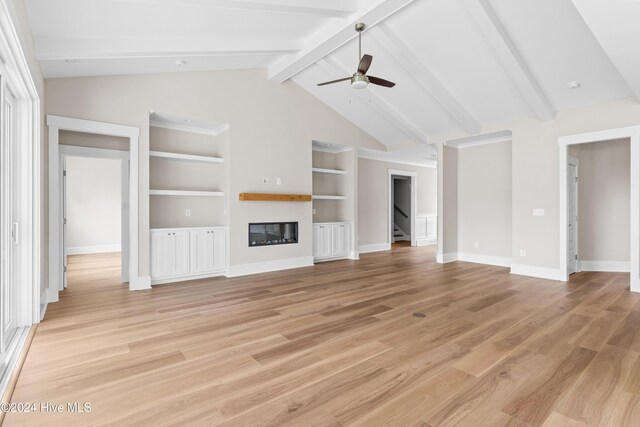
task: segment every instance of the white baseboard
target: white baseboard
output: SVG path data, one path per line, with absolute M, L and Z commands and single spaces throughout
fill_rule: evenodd
M 602 272 L 630 272 L 630 261 L 579 261 L 579 271 Z
M 226 271 L 219 271 L 217 272 L 198 275 L 178 276 L 178 277 L 155 279 L 151 279 L 151 285 L 159 285 L 164 284 L 181 282 L 195 280 L 211 278 L 216 277 L 225 276 Z
M 432 245 L 437 244 L 437 238 L 435 237 L 420 237 L 416 238 L 416 246 L 421 246 Z
M 452 253 L 442 254 L 438 253 L 436 256 L 436 262 L 441 264 L 446 263 L 453 262 L 458 260 L 458 254 L 456 253 Z
M 468 253 L 457 253 L 457 259 L 460 261 L 490 265 L 502 267 L 511 267 L 511 258 L 507 257 L 494 256 L 488 255 Z
M 113 244 L 111 245 L 84 246 L 78 247 L 68 247 L 66 250 L 67 255 L 88 254 L 98 253 L 119 252 L 121 251 L 121 244 Z
M 565 279 L 562 275 L 560 269 L 543 267 L 519 264 L 511 264 L 511 274 L 533 277 L 551 280 L 561 281 L 565 281 Z
M 305 257 L 294 258 L 270 261 L 229 266 L 229 268 L 226 277 L 236 277 L 254 274 L 276 271 L 312 266 L 313 266 L 314 262 L 312 255 Z
M 49 287 L 46 290 L 46 299 L 47 303 L 58 302 L 59 300 L 59 291 L 60 290 Z
M 45 315 L 48 306 L 47 289 L 44 289 L 42 293 L 40 299 L 40 319 L 38 320 L 42 321 Z
M 389 243 L 381 243 L 379 244 L 360 245 L 359 248 L 359 253 L 367 253 L 374 252 L 391 250 L 391 244 Z
M 132 284 L 130 281 L 129 285 L 129 289 L 132 291 L 146 290 L 151 289 L 151 277 L 149 276 L 140 276 L 142 277 L 138 277 L 136 281 Z
M 348 259 L 354 260 L 358 260 L 360 259 L 359 255 L 359 251 L 355 250 L 356 251 L 352 251 L 348 257 Z

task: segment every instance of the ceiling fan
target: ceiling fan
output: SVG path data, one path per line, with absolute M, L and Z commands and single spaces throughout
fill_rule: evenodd
M 359 50 L 358 54 L 359 62 L 357 70 L 353 75 L 353 76 L 327 82 L 319 83 L 318 86 L 326 85 L 344 81 L 351 80 L 351 87 L 355 89 L 363 89 L 367 87 L 369 83 L 391 88 L 391 87 L 395 86 L 395 83 L 384 79 L 372 76 L 368 76 L 366 73 L 370 67 L 373 57 L 367 54 L 363 56 L 361 53 L 361 37 L 365 27 L 365 23 L 357 23 L 354 28 L 358 33 Z

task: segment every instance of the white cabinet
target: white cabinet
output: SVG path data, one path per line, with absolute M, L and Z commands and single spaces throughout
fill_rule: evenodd
M 315 260 L 347 258 L 351 251 L 351 223 L 317 223 L 313 225 L 313 255 Z
M 331 244 L 332 232 L 332 228 L 330 224 L 313 224 L 313 254 L 314 258 L 324 258 L 331 257 L 332 246 Z
M 157 230 L 151 232 L 152 256 L 152 264 L 151 269 L 152 277 L 157 278 L 161 278 L 188 274 L 189 270 L 189 232 L 181 230 Z
M 151 230 L 151 277 L 153 283 L 184 280 L 224 272 L 226 264 L 226 229 L 222 227 L 211 227 L 209 228 L 196 228 L 162 229 Z
M 224 270 L 225 262 L 225 229 L 215 228 L 213 229 L 203 229 L 193 230 L 190 232 L 191 246 L 191 257 L 190 255 L 191 267 L 190 272 L 193 274 L 202 274 Z

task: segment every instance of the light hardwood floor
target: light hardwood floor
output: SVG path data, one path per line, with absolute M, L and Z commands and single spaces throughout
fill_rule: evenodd
M 615 273 L 578 273 L 569 284 L 510 275 L 508 269 L 464 263 L 434 264 L 432 247 L 413 248 L 399 246 L 388 252 L 363 255 L 362 260 L 324 263 L 308 268 L 233 279 L 222 278 L 158 286 L 149 291 L 131 293 L 118 280 L 118 255 L 77 256 L 70 262 L 69 285 L 59 303 L 50 305 L 44 322 L 39 326 L 12 398 L 16 402 L 91 402 L 91 413 L 64 413 L 8 414 L 4 423 L 11 426 L 48 425 L 207 425 L 252 426 L 264 425 L 453 426 L 640 426 L 640 294 L 628 293 L 628 275 Z

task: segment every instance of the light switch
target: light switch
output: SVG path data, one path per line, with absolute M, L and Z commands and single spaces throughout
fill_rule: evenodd
M 533 211 L 533 216 L 545 216 L 545 212 L 544 208 L 534 208 Z
M 191 211 L 190 209 L 186 209 L 185 211 L 185 215 L 186 217 L 190 217 L 191 215 Z
M 277 185 L 281 185 L 282 183 L 281 177 L 277 177 L 276 179 L 276 183 Z

